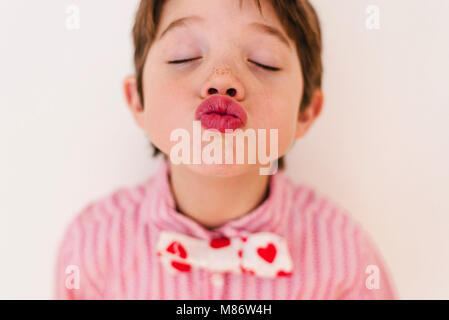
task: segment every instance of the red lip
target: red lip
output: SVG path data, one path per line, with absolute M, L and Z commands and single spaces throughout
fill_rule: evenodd
M 201 103 L 198 107 L 195 114 L 196 120 L 201 120 L 202 126 L 206 129 L 216 129 L 225 134 L 225 129 L 230 129 L 234 130 L 243 127 L 246 123 L 247 119 L 247 115 L 244 109 L 239 104 L 229 97 L 221 95 L 214 95 Z

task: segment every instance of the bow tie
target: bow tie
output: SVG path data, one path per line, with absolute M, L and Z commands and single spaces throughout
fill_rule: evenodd
M 215 272 L 222 272 L 245 273 L 265 277 L 272 278 L 280 276 L 290 276 L 293 268 L 292 261 L 285 239 L 273 233 L 267 232 L 254 233 L 246 237 L 222 237 L 209 240 L 198 239 L 179 233 L 168 231 L 161 231 L 157 245 L 157 253 L 165 268 L 172 272 L 188 272 L 193 268 L 203 268 Z

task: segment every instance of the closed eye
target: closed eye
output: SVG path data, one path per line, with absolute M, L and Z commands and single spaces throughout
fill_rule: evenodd
M 179 60 L 170 61 L 167 63 L 174 64 L 180 64 L 188 62 L 199 59 L 201 58 L 199 57 L 195 58 L 194 58 Z
M 248 60 L 252 63 L 264 69 L 271 71 L 278 71 L 281 69 L 279 68 L 273 67 L 264 65 L 250 60 Z
M 279 68 L 273 67 L 265 65 L 252 61 L 248 60 L 252 63 L 264 69 L 271 71 L 278 71 L 281 69 Z M 170 61 L 167 63 L 172 64 L 180 64 L 185 63 L 196 60 L 202 58 L 200 57 L 196 57 L 198 58 L 194 58 L 179 60 Z

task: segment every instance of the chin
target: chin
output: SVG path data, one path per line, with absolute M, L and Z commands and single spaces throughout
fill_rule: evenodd
M 188 169 L 196 173 L 207 176 L 214 177 L 232 177 L 242 175 L 251 172 L 251 171 L 258 172 L 259 165 L 255 164 L 209 164 L 203 163 L 201 164 L 191 164 L 185 165 Z

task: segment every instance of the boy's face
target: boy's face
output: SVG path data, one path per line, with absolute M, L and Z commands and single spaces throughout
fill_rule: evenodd
M 182 128 L 188 131 L 193 140 L 193 123 L 198 105 L 213 94 L 227 95 L 240 104 L 247 113 L 247 121 L 242 130 L 253 129 L 266 129 L 267 153 L 270 148 L 269 129 L 278 129 L 278 157 L 284 155 L 295 140 L 304 134 L 320 112 L 323 98 L 319 92 L 314 96 L 310 107 L 302 117 L 299 112 L 303 90 L 303 83 L 299 58 L 294 41 L 287 36 L 274 10 L 267 1 L 261 1 L 263 17 L 253 0 L 243 1 L 240 8 L 238 0 L 171 0 L 165 4 L 155 41 L 149 51 L 143 73 L 144 108 L 139 107 L 134 77 L 128 77 L 125 81 L 125 90 L 129 105 L 139 126 L 145 131 L 150 139 L 161 151 L 169 156 L 171 148 L 180 141 L 170 141 L 170 134 L 176 129 Z M 188 165 L 192 170 L 213 175 L 232 175 L 241 173 L 255 165 Z M 177 24 L 166 30 L 169 25 L 181 18 L 186 18 L 185 22 Z M 181 64 L 172 64 L 168 61 L 195 59 Z M 261 65 L 279 68 L 279 72 L 265 69 Z M 235 88 L 235 95 L 229 95 L 229 88 Z M 274 32 L 269 32 L 263 25 L 269 26 Z M 211 142 L 202 142 L 203 148 Z

